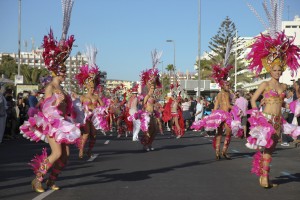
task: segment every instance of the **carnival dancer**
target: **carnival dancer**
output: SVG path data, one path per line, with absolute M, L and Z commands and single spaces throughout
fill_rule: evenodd
M 123 132 L 127 137 L 126 129 L 123 125 L 123 121 L 125 124 L 126 109 L 125 105 L 127 101 L 126 102 L 126 97 L 127 93 L 125 93 L 124 92 L 122 101 L 121 102 L 117 96 L 114 101 L 114 115 L 116 119 L 116 123 L 117 135 L 118 133 L 117 137 L 120 138 Z
M 172 133 L 176 136 L 177 139 L 181 138 L 184 134 L 185 130 L 184 122 L 182 112 L 181 105 L 181 101 L 182 99 L 179 90 L 179 85 L 180 84 L 176 83 L 176 88 L 172 83 L 170 87 L 171 91 L 168 95 L 167 100 L 167 102 L 164 108 L 162 115 L 162 120 L 166 123 L 171 122 L 171 129 Z
M 256 72 L 256 75 L 260 74 L 263 68 L 271 75 L 271 80 L 262 82 L 257 89 L 251 99 L 252 110 L 250 111 L 251 117 L 248 119 L 250 123 L 250 136 L 248 137 L 246 146 L 252 149 L 258 149 L 257 153 L 253 157 L 252 173 L 256 174 L 259 178 L 259 183 L 262 188 L 269 188 L 277 186 L 269 181 L 270 163 L 272 159 L 272 154 L 280 137 L 282 126 L 283 124 L 283 133 L 288 132 L 287 127 L 292 127 L 284 121 L 281 115 L 281 111 L 283 104 L 287 85 L 279 82 L 280 77 L 287 66 L 293 75 L 299 67 L 299 62 L 296 60 L 300 58 L 300 50 L 297 46 L 293 44 L 294 38 L 287 37 L 284 32 L 281 32 L 281 16 L 283 8 L 283 2 L 271 1 L 271 5 L 272 11 L 266 11 L 270 19 L 269 24 L 270 26 L 267 34 L 262 34 L 255 38 L 255 42 L 251 46 L 251 50 L 247 57 L 250 61 L 249 69 Z M 259 111 L 255 102 L 261 94 L 264 99 L 264 104 L 262 112 Z M 265 9 L 269 6 L 264 2 Z M 279 12 L 273 12 L 275 8 Z M 291 135 L 293 131 L 289 130 Z M 259 150 L 262 149 L 262 154 Z
M 184 134 L 185 130 L 184 123 L 181 106 L 181 101 L 182 99 L 180 94 L 182 93 L 180 91 L 178 95 L 178 97 L 174 96 L 174 100 L 172 101 L 171 108 L 171 114 L 172 120 L 171 118 L 172 130 L 173 130 L 175 134 L 177 139 L 181 138 Z
M 152 68 L 148 70 L 143 71 L 141 77 L 142 88 L 147 89 L 148 91 L 143 101 L 144 107 L 144 113 L 140 114 L 142 123 L 141 127 L 143 132 L 144 132 L 141 142 L 145 151 L 153 151 L 154 149 L 152 145 L 153 142 L 155 138 L 157 132 L 159 132 L 159 126 L 157 122 L 157 117 L 159 116 L 156 116 L 154 110 L 154 106 L 156 102 L 156 100 L 154 96 L 154 92 L 156 87 L 160 88 L 161 84 L 159 79 L 159 75 L 157 67 L 156 67 L 159 62 L 159 60 L 161 56 L 161 52 L 158 53 L 155 49 L 152 53 L 151 51 L 152 57 Z M 143 122 L 147 123 L 145 127 L 145 125 Z
M 59 188 L 54 184 L 57 177 L 66 164 L 69 156 L 69 149 L 68 144 L 78 144 L 80 137 L 80 128 L 68 121 L 68 116 L 72 115 L 71 110 L 71 97 L 64 91 L 60 85 L 65 79 L 66 68 L 64 62 L 70 54 L 74 40 L 74 36 L 72 34 L 68 39 L 66 37 L 70 21 L 70 17 L 73 1 L 69 0 L 63 0 L 63 6 L 64 16 L 63 33 L 60 41 L 58 43 L 54 38 L 52 30 L 50 30 L 49 36 L 44 36 L 43 50 L 43 56 L 46 68 L 52 73 L 52 81 L 45 87 L 45 99 L 40 112 L 32 117 L 21 126 L 20 130 L 24 137 L 34 141 L 38 141 L 42 140 L 49 143 L 51 149 L 51 153 L 48 157 L 46 149 L 43 149 L 42 155 L 38 155 L 32 160 L 30 164 L 33 168 L 36 177 L 32 182 L 32 188 L 37 192 L 44 192 L 42 185 L 43 178 L 52 165 L 52 171 L 46 183 L 47 187 L 53 190 L 58 190 Z
M 163 107 L 159 101 L 158 100 L 154 106 L 154 111 L 156 114 L 157 118 L 157 122 L 159 126 L 160 134 L 163 135 L 164 135 L 163 131 L 162 118 Z M 157 88 L 154 95 L 155 97 L 155 99 L 159 100 L 161 96 L 162 95 L 161 90 L 159 87 L 158 90 Z
M 132 94 L 128 102 L 129 114 L 130 116 L 127 117 L 128 121 L 131 121 L 133 124 L 133 129 L 132 133 L 133 133 L 132 141 L 139 141 L 139 139 L 138 135 L 140 130 L 141 123 L 139 118 L 135 119 L 134 116 L 131 120 L 130 117 L 131 116 L 133 116 L 137 114 L 138 112 L 138 105 L 139 101 L 138 92 L 138 88 L 139 84 L 136 84 L 132 89 L 131 94 Z
M 120 84 L 111 91 L 112 97 L 111 95 L 111 100 L 108 109 L 109 115 L 107 119 L 109 124 L 110 130 L 112 132 L 115 124 L 116 132 L 117 132 L 117 136 L 119 139 L 124 131 L 125 131 L 122 126 L 122 123 L 125 117 L 124 112 L 125 108 L 124 106 L 127 101 L 126 100 L 127 93 L 125 92 L 124 94 L 123 91 L 125 89 L 123 84 Z M 120 101 L 120 97 L 122 93 L 123 93 L 123 97 L 122 101 Z
M 216 130 L 216 135 L 213 140 L 213 146 L 215 150 L 215 154 L 216 160 L 220 160 L 222 154 L 225 159 L 230 160 L 231 158 L 227 153 L 228 148 L 231 140 L 231 130 L 232 126 L 231 124 L 233 120 L 233 116 L 239 116 L 236 114 L 232 116 L 230 113 L 232 107 L 230 99 L 230 84 L 227 80 L 230 71 L 232 67 L 228 62 L 229 60 L 230 52 L 232 45 L 232 40 L 229 40 L 226 46 L 226 51 L 223 64 L 225 66 L 221 68 L 221 65 L 214 65 L 212 71 L 213 71 L 212 76 L 217 84 L 221 87 L 221 91 L 217 95 L 215 99 L 215 104 L 213 112 L 209 115 L 198 121 L 195 121 L 192 126 L 193 129 L 199 130 L 204 127 L 206 131 L 211 131 Z M 225 128 L 225 138 L 222 150 L 220 153 L 221 137 Z
M 84 155 L 85 144 L 89 139 L 89 147 L 86 153 L 88 157 L 92 157 L 92 150 L 96 142 L 96 129 L 106 129 L 106 123 L 102 124 L 107 121 L 102 119 L 102 123 L 98 119 L 98 115 L 103 115 L 104 109 L 98 112 L 97 108 L 105 105 L 96 93 L 95 95 L 95 89 L 98 85 L 95 85 L 95 81 L 99 75 L 99 71 L 98 67 L 95 62 L 96 60 L 97 49 L 95 47 L 89 46 L 87 49 L 86 55 L 88 59 L 88 63 L 80 67 L 80 71 L 75 77 L 77 80 L 79 85 L 87 90 L 86 94 L 83 94 L 80 98 L 84 111 L 84 121 L 81 128 L 82 132 L 81 137 L 81 144 L 79 150 L 79 158 L 82 159 Z

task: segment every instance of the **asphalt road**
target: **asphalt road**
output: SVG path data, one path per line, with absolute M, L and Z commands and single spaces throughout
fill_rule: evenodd
M 270 177 L 274 182 L 279 184 L 277 188 L 267 189 L 261 188 L 258 183 L 258 177 L 250 173 L 253 151 L 248 149 L 244 145 L 246 140 L 233 138 L 229 150 L 232 160 L 225 160 L 215 161 L 214 152 L 211 143 L 212 138 L 203 137 L 197 132 L 187 132 L 183 138 L 178 139 L 171 137 L 169 133 L 165 131 L 165 135 L 158 135 L 153 145 L 156 150 L 149 152 L 143 151 L 141 144 L 125 137 L 118 138 L 114 135 L 110 136 L 98 135 L 94 151 L 96 156 L 92 159 L 85 158 L 82 160 L 78 160 L 78 151 L 75 146 L 71 147 L 71 153 L 69 164 L 57 180 L 57 184 L 62 189 L 58 191 L 47 191 L 41 194 L 34 192 L 31 188 L 30 182 L 34 178 L 32 170 L 27 164 L 32 158 L 34 154 L 41 153 L 41 149 L 49 146 L 44 143 L 37 143 L 22 139 L 6 141 L 0 145 L 0 199 L 25 200 L 34 199 L 39 200 L 43 199 L 50 200 L 75 200 L 79 199 L 88 200 L 169 200 L 228 200 L 268 199 L 277 200 L 294 200 L 300 198 L 300 148 L 278 146 L 273 158 Z

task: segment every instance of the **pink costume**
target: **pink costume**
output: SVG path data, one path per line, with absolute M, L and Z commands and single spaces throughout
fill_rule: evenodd
M 31 117 L 19 128 L 24 137 L 37 142 L 41 140 L 47 142 L 47 137 L 53 138 L 56 143 L 61 144 L 78 144 L 80 136 L 80 131 L 78 125 L 71 122 L 72 121 L 69 116 L 74 117 L 74 113 L 72 111 L 72 102 L 70 97 L 59 88 L 52 89 L 53 94 L 49 98 L 45 99 L 41 106 L 41 110 L 39 111 Z M 46 36 L 44 36 L 43 45 L 44 50 L 42 55 L 44 60 L 45 66 L 51 73 L 53 77 L 59 76 L 64 78 L 66 71 L 66 67 L 64 63 L 69 56 L 71 52 L 74 39 L 73 35 L 67 38 L 67 34 L 69 26 L 71 12 L 73 4 L 73 0 L 62 0 L 64 19 L 62 36 L 59 42 L 55 40 L 52 30 L 50 28 L 50 33 Z M 53 165 L 52 171 L 46 182 L 47 187 L 53 190 L 57 190 L 60 188 L 55 185 L 55 181 L 61 171 L 65 167 L 67 160 L 67 155 L 62 154 L 58 159 L 52 159 L 53 164 L 49 161 L 46 149 L 44 147 L 42 155 L 37 155 L 32 159 L 30 164 L 32 167 L 36 176 L 32 183 L 32 188 L 37 192 L 44 192 L 42 185 L 43 179 L 50 167 Z M 62 149 L 64 149 L 64 154 L 67 148 L 65 145 L 61 145 Z M 59 106 L 55 104 L 60 103 Z M 67 112 L 63 113 L 65 109 Z
M 37 142 L 41 140 L 47 142 L 47 135 L 51 137 L 55 138 L 56 142 L 60 143 L 73 144 L 78 144 L 80 135 L 79 125 L 76 125 L 70 122 L 73 121 L 68 117 L 68 113 L 65 114 L 65 116 L 62 116 L 60 111 L 58 110 L 57 106 L 54 106 L 54 101 L 55 103 L 57 97 L 58 96 L 54 95 L 44 100 L 41 110 L 34 116 L 29 118 L 29 120 L 24 122 L 24 123 L 20 128 L 21 134 L 26 138 Z M 71 111 L 72 106 L 72 102 L 69 96 L 67 96 L 67 102 L 68 110 Z
M 152 68 L 141 72 L 141 84 L 142 90 L 147 88 L 148 91 L 152 90 L 153 93 L 151 94 L 148 93 L 145 97 L 145 98 L 149 97 L 148 98 L 146 103 L 144 98 L 144 112 L 141 112 L 141 128 L 144 132 L 141 142 L 143 146 L 146 151 L 155 150 L 152 146 L 152 144 L 159 129 L 159 125 L 157 120 L 157 116 L 154 111 L 154 105 L 156 101 L 156 99 L 154 99 L 155 89 L 161 87 L 161 83 L 159 77 L 159 72 L 157 68 L 155 67 L 158 65 L 161 54 L 155 50 L 152 52 Z M 148 111 L 147 108 L 151 108 Z
M 95 62 L 97 51 L 97 49 L 91 46 L 87 47 L 87 52 L 88 64 L 84 65 L 80 67 L 80 72 L 74 77 L 77 79 L 78 83 L 81 87 L 85 86 L 88 90 L 91 96 L 87 97 L 83 95 L 81 100 L 82 102 L 83 111 L 84 115 L 82 124 L 82 131 L 81 142 L 79 150 L 79 158 L 83 158 L 84 148 L 87 141 L 89 138 L 89 148 L 87 152 L 88 157 L 92 157 L 92 150 L 96 142 L 96 130 L 100 129 L 104 131 L 108 131 L 108 127 L 106 119 L 106 106 L 101 106 L 99 102 L 99 98 L 96 93 L 98 86 L 101 82 L 101 78 L 100 73 L 98 67 Z
M 251 50 L 246 58 L 250 60 L 249 69 L 253 71 L 258 75 L 259 75 L 263 68 L 269 73 L 275 66 L 280 68 L 282 72 L 288 67 L 292 75 L 299 69 L 300 48 L 293 44 L 294 38 L 287 37 L 284 32 L 281 32 L 281 21 L 283 0 L 279 5 L 277 1 L 270 1 L 270 5 L 271 9 L 269 9 L 265 1 L 264 3 L 264 7 L 269 20 L 268 34 L 262 34 L 255 38 L 255 42 L 251 45 Z M 259 178 L 261 187 L 268 188 L 275 186 L 277 186 L 269 182 L 270 163 L 272 159 L 272 154 L 280 137 L 282 125 L 284 129 L 284 132 L 297 135 L 297 128 L 287 124 L 281 116 L 281 113 L 273 113 L 259 112 L 257 108 L 247 112 L 252 115 L 249 119 L 250 125 L 250 137 L 248 137 L 246 147 L 253 149 L 258 149 L 257 153 L 253 157 L 253 164 L 251 172 L 261 177 Z M 269 109 L 274 104 L 278 105 L 278 109 L 282 107 L 282 105 L 284 96 L 268 86 L 264 90 L 264 100 Z M 263 148 L 263 155 L 259 150 Z M 278 12 L 273 12 L 275 10 Z

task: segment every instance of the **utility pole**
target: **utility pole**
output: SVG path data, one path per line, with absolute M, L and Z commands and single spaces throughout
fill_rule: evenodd
M 19 0 L 19 13 L 18 20 L 19 18 L 18 22 L 19 20 L 18 27 L 18 59 L 19 57 L 18 66 L 18 76 L 20 76 L 20 66 L 21 58 L 20 56 L 21 52 L 20 54 L 21 50 L 21 0 Z
M 199 0 L 198 3 L 198 64 L 197 62 L 198 66 L 198 95 L 200 98 L 201 94 L 200 87 L 201 83 L 200 72 L 201 72 L 200 67 L 201 66 L 200 62 L 201 58 L 200 60 L 201 52 L 201 24 L 200 14 L 201 6 L 201 0 Z
M 236 29 L 236 36 L 235 51 L 235 86 L 234 89 L 236 93 L 237 87 L 237 50 L 238 36 L 238 32 Z

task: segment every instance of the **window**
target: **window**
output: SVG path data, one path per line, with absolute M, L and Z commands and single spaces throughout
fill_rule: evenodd
M 291 26 L 286 26 L 286 28 L 291 28 Z
M 292 28 L 297 28 L 297 26 L 292 26 Z

